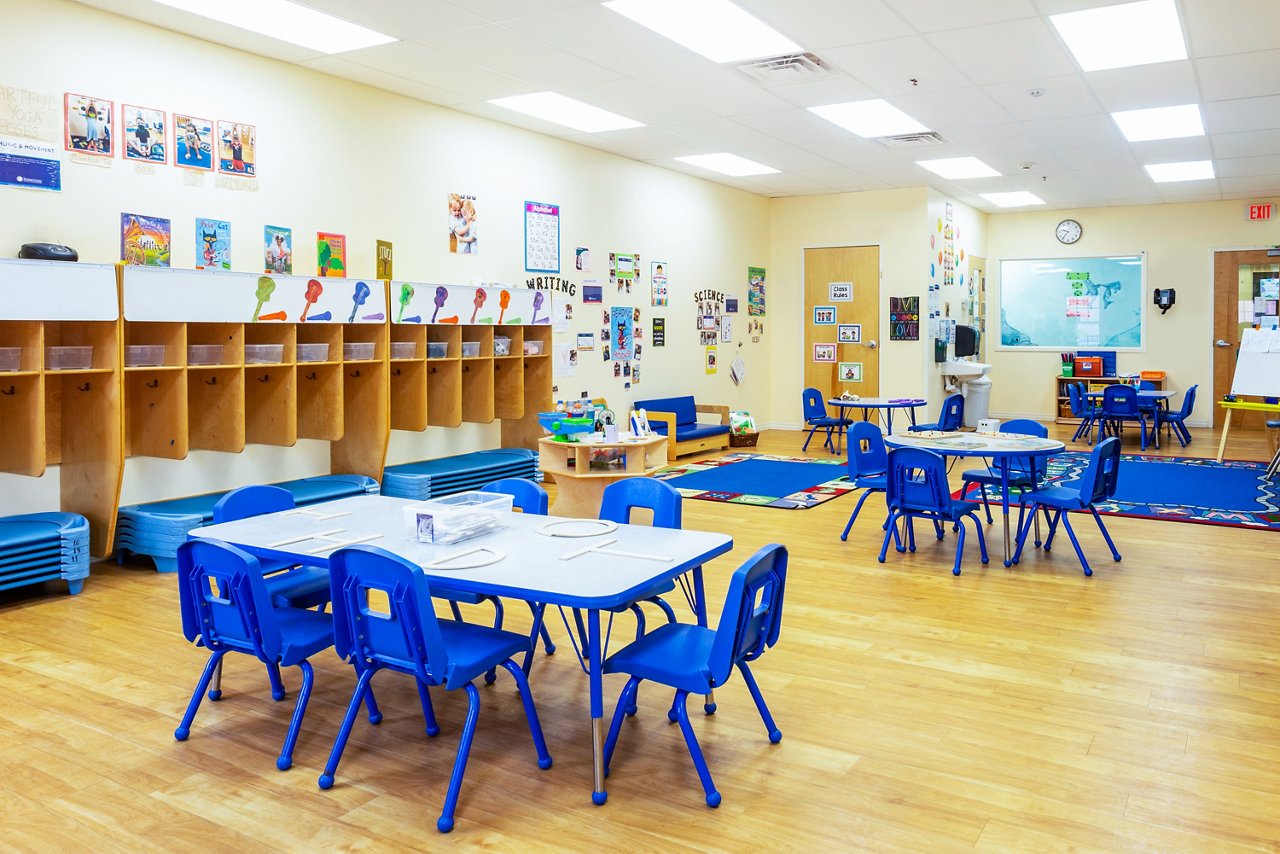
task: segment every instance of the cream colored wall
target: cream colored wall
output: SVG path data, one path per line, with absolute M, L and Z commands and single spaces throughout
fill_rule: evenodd
M 745 347 L 751 382 L 738 389 L 728 379 L 728 357 L 715 377 L 703 374 L 703 352 L 694 336 L 693 291 L 716 287 L 745 300 L 745 267 L 763 263 L 769 228 L 768 199 L 190 38 L 60 0 L 31 3 L 0 0 L 7 36 L 0 57 L 0 85 L 42 92 L 59 104 L 65 90 L 165 110 L 256 124 L 260 148 L 254 192 L 221 188 L 210 174 L 197 187 L 184 184 L 184 170 L 158 165 L 148 174 L 117 157 L 105 166 L 64 161 L 61 194 L 0 188 L 0 247 L 13 254 L 24 241 L 54 241 L 74 246 L 84 261 L 109 262 L 118 258 L 119 213 L 125 211 L 172 218 L 174 266 L 194 265 L 194 219 L 199 215 L 231 220 L 234 269 L 260 270 L 262 226 L 267 223 L 294 228 L 296 272 L 306 272 L 315 262 L 312 240 L 319 229 L 347 234 L 352 275 L 371 275 L 375 238 L 394 242 L 396 277 L 414 281 L 523 283 L 523 200 L 530 199 L 561 204 L 563 276 L 578 284 L 588 275 L 572 271 L 574 246 L 591 247 L 596 271 L 589 276 L 607 280 L 607 255 L 610 250 L 642 253 L 644 284 L 620 303 L 640 306 L 647 333 L 654 313 L 648 306 L 648 260 L 658 257 L 671 265 L 666 349 L 655 350 L 646 336 L 641 386 L 627 392 L 595 354 L 586 354 L 575 378 L 558 381 L 563 395 L 576 397 L 584 389 L 621 409 L 633 398 L 692 392 L 702 399 L 759 411 L 768 403 L 769 369 L 765 343 Z M 328 443 L 302 440 L 292 449 L 252 446 L 240 455 L 193 451 L 185 461 L 130 458 L 125 470 L 124 503 L 206 491 L 248 482 L 310 475 L 328 471 Z M 389 463 L 499 445 L 497 423 L 392 435 Z M 478 256 L 449 255 L 445 239 L 445 200 L 448 192 L 476 193 L 483 236 Z M 57 471 L 39 479 L 0 477 L 0 513 L 56 507 Z M 589 316 L 578 291 L 574 316 Z M 739 315 L 738 341 L 744 338 L 746 313 Z M 600 332 L 596 305 L 596 323 L 574 325 Z
M 993 366 L 992 414 L 1002 417 L 1025 416 L 1046 419 L 1055 416 L 1054 379 L 1060 368 L 1057 352 L 1022 352 L 998 348 L 1000 272 L 999 259 L 1115 255 L 1144 251 L 1148 253 L 1145 352 L 1118 353 L 1118 370 L 1123 373 L 1148 369 L 1166 370 L 1170 387 L 1179 394 L 1193 384 L 1200 384 L 1200 402 L 1191 423 L 1207 427 L 1212 390 L 1213 288 L 1212 249 L 1253 248 L 1280 243 L 1280 222 L 1247 222 L 1243 201 L 1215 202 L 999 214 L 988 217 L 988 324 L 992 337 L 986 354 Z M 1084 227 L 1083 239 L 1068 248 L 1054 238 L 1055 225 L 1065 218 L 1076 218 Z M 1177 303 L 1164 317 L 1150 304 L 1152 288 L 1176 288 Z
M 930 189 L 922 244 L 927 258 L 923 267 L 927 274 L 932 267 L 932 281 L 939 286 L 939 321 L 953 320 L 960 324 L 970 323 L 970 318 L 962 307 L 969 294 L 968 260 L 971 255 L 985 256 L 987 214 Z M 933 341 L 927 321 L 923 321 L 921 336 L 925 345 L 923 357 L 928 364 L 927 373 L 929 379 L 926 389 L 929 402 L 929 421 L 936 414 L 942 398 L 960 388 L 945 388 L 946 379 L 934 359 Z M 949 203 L 952 214 L 950 224 L 953 228 L 955 269 L 952 285 L 945 284 L 944 271 L 938 257 L 943 250 L 947 223 L 946 208 Z M 928 312 L 927 299 L 922 301 L 922 312 Z M 948 355 L 955 349 L 949 346 Z

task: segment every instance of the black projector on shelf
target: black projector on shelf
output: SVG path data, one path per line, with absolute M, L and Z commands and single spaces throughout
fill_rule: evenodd
M 67 261 L 74 262 L 78 261 L 78 253 L 73 249 L 63 245 L 51 243 L 29 243 L 22 245 L 18 257 L 24 259 L 59 261 Z

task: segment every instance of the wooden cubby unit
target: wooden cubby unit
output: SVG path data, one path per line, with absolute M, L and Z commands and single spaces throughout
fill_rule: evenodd
M 193 366 L 188 368 L 187 379 L 188 405 L 188 443 L 190 448 L 236 453 L 243 451 L 246 443 L 245 420 L 245 377 L 243 368 L 238 366 Z
M 522 354 L 512 363 L 520 365 L 522 372 L 520 395 L 522 410 L 518 415 L 514 413 L 514 403 L 509 401 L 503 406 L 512 406 L 502 423 L 502 444 L 507 447 L 523 447 L 537 450 L 539 439 L 546 435 L 538 422 L 538 413 L 550 410 L 552 405 L 552 362 L 551 358 L 552 330 L 549 325 L 521 326 L 520 351 L 515 349 L 515 335 L 512 344 L 512 352 Z M 540 352 L 536 355 L 523 355 L 525 342 L 540 342 Z
M 390 432 L 390 323 L 348 324 L 341 327 L 345 343 L 373 343 L 373 359 L 344 362 L 341 376 L 343 436 L 330 444 L 330 471 L 363 474 L 381 481 Z M 384 304 L 388 297 L 388 283 L 380 283 Z
M 1094 377 L 1076 376 L 1067 377 L 1063 376 L 1056 376 L 1055 381 L 1056 415 L 1055 423 L 1063 424 L 1075 424 L 1077 419 L 1072 416 L 1066 386 L 1073 383 L 1085 383 L 1087 389 L 1091 383 L 1104 386 L 1125 382 L 1129 382 L 1129 378 L 1123 378 L 1115 376 Z M 1167 388 L 1167 378 L 1158 380 L 1148 380 L 1154 384 L 1156 390 L 1163 390 Z

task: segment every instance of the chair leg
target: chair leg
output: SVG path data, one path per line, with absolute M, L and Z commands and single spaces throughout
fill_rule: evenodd
M 276 701 L 280 701 L 286 698 L 286 692 L 282 680 L 278 664 L 272 663 L 267 663 L 266 668 L 271 688 L 271 692 L 272 698 Z
M 302 683 L 297 701 L 286 736 L 282 751 L 277 760 L 277 768 L 282 771 L 287 770 L 292 765 L 292 754 L 298 738 L 302 722 L 310 696 L 314 679 L 313 669 L 308 660 L 303 660 L 298 665 L 302 673 Z
M 989 504 L 989 499 L 986 488 L 986 484 L 982 483 L 979 483 L 983 507 L 984 507 L 987 523 L 989 525 L 993 524 L 993 516 L 992 516 Z
M 916 543 L 914 535 L 914 517 L 908 515 L 906 516 L 907 536 L 907 547 L 910 552 L 914 553 L 916 550 Z
M 496 629 L 501 629 L 504 617 L 504 608 L 501 600 L 497 597 L 489 597 L 494 607 L 494 622 L 493 627 Z M 486 684 L 493 684 L 496 680 L 496 668 L 492 668 L 486 672 L 484 678 Z
M 802 452 L 807 451 L 808 446 L 815 432 L 816 432 L 817 426 L 815 426 L 810 430 L 802 448 Z
M 318 780 L 319 788 L 326 790 L 333 786 L 335 773 L 353 726 L 359 708 L 365 694 L 370 688 L 370 682 L 376 670 L 360 671 L 357 683 L 336 737 L 324 770 Z
M 865 488 L 841 535 L 841 540 L 846 541 L 853 525 L 864 503 L 873 490 Z
M 446 796 L 441 815 L 437 822 L 437 829 L 442 833 L 449 833 L 454 828 L 454 815 L 469 753 L 474 736 L 480 705 L 480 695 L 474 684 L 469 682 L 464 687 L 469 700 L 468 710 Z
M 1119 562 L 1122 558 L 1115 545 L 1109 533 L 1105 527 L 1098 511 L 1091 504 L 1090 510 L 1111 551 L 1115 561 Z
M 608 775 L 612 758 L 620 732 L 626 709 L 639 685 L 642 680 L 638 677 L 632 676 L 625 685 L 619 697 L 613 718 L 606 739 L 603 751 L 603 765 L 604 775 Z
M 189 737 L 190 728 L 216 668 L 220 666 L 222 658 L 226 653 L 226 650 L 213 652 L 203 669 L 202 674 L 182 719 L 174 734 L 175 740 L 184 741 Z
M 1020 519 L 1015 548 L 1011 561 L 1014 565 L 1019 562 L 1026 540 L 1031 528 L 1030 519 L 1037 518 L 1038 510 L 1038 506 L 1033 502 L 1029 512 L 1024 520 L 1022 511 L 1025 505 L 1020 505 Z
M 223 669 L 223 663 L 220 658 L 217 664 L 213 671 L 211 685 L 208 692 L 208 699 L 215 702 L 221 699 L 222 694 L 221 687 L 221 681 Z
M 1085 576 L 1092 576 L 1092 569 L 1089 564 L 1067 515 L 1066 511 L 1062 511 L 1061 516 L 1062 524 L 1065 528 L 1082 566 L 1084 571 Z
M 958 522 L 957 541 L 954 565 L 953 566 L 953 575 L 958 577 L 961 573 L 961 565 L 963 553 L 963 548 L 965 540 L 965 531 L 962 520 Z
M 671 605 L 657 595 L 643 600 L 658 606 L 666 615 L 669 623 L 674 623 L 678 622 L 677 618 Z
M 1053 516 L 1050 521 L 1048 532 L 1042 546 L 1043 550 L 1047 552 L 1051 550 L 1052 542 L 1057 532 L 1058 527 L 1062 519 L 1065 512 L 1060 509 L 1056 509 Z
M 878 560 L 881 564 L 885 562 L 888 548 L 891 536 L 895 541 L 895 547 L 898 543 L 897 530 L 896 525 L 899 514 L 892 510 L 886 523 L 884 536 L 881 550 L 878 556 Z
M 754 700 L 767 732 L 771 743 L 779 743 L 782 738 L 782 734 L 773 719 L 753 675 L 744 661 L 739 661 L 738 667 Z
M 678 720 L 692 759 L 701 781 L 705 792 L 707 805 L 713 808 L 718 807 L 721 801 L 721 795 L 715 788 L 713 780 L 697 740 L 688 716 L 687 707 L 688 691 L 678 690 L 676 694 L 675 708 Z
M 989 563 L 989 556 L 985 540 L 983 529 L 978 519 L 974 516 L 973 518 L 980 548 L 980 560 L 984 565 Z
M 512 659 L 508 659 L 501 664 L 515 679 L 524 707 L 531 734 L 537 754 L 539 768 L 545 770 L 551 768 L 553 760 L 548 751 L 540 722 L 527 680 L 523 671 Z
M 419 679 L 415 679 L 418 691 L 425 724 L 425 732 L 428 737 L 434 737 L 439 734 L 440 728 L 434 713 L 434 709 L 427 685 Z M 372 690 L 370 686 L 366 691 L 366 699 L 372 698 Z

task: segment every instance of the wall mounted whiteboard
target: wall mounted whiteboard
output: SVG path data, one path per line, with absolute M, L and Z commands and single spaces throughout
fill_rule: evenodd
M 1001 260 L 999 264 L 1000 349 L 1045 349 L 1065 352 L 1083 348 L 1138 350 L 1144 349 L 1146 256 L 1142 253 L 1124 256 Z
M 115 265 L 107 265 L 53 261 L 0 259 L 0 288 L 5 293 L 4 320 L 100 320 L 113 321 L 120 317 Z
M 1246 329 L 1243 333 L 1231 390 L 1233 394 L 1249 396 L 1274 397 L 1280 396 L 1280 332 L 1273 330 Z

